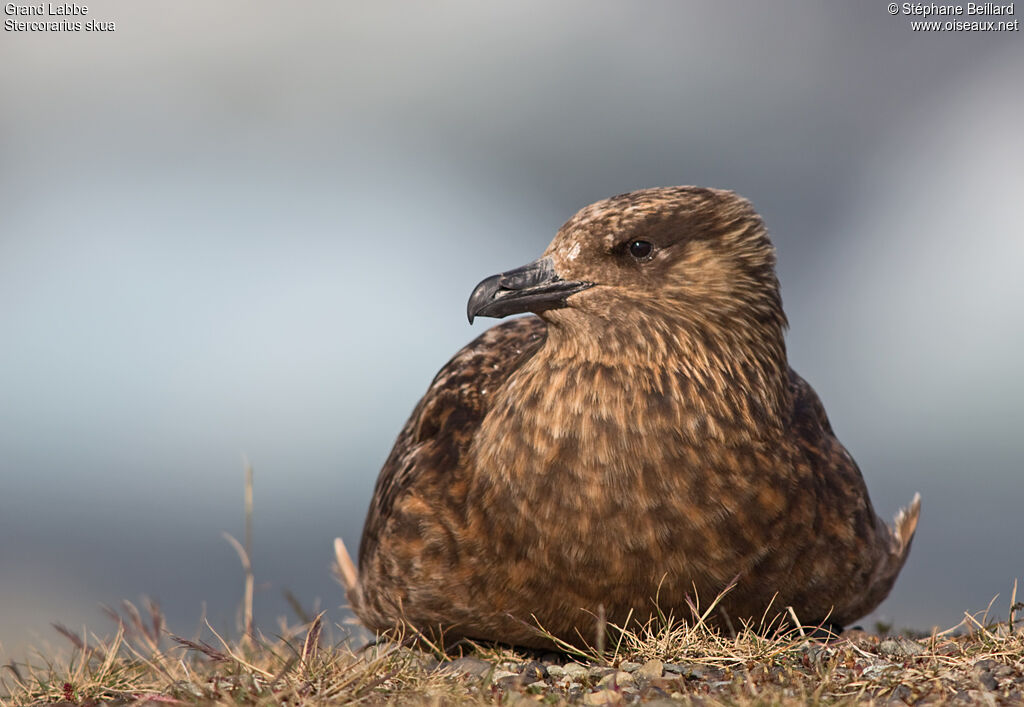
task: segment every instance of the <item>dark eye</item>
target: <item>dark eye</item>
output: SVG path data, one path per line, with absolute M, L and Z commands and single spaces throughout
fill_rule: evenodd
M 653 244 L 647 241 L 639 240 L 634 240 L 629 242 L 628 247 L 628 251 L 632 257 L 639 261 L 645 261 L 651 258 L 654 248 Z

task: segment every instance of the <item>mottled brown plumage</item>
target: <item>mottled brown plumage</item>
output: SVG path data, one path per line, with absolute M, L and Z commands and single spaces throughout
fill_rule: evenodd
M 735 622 L 791 605 L 803 621 L 843 625 L 869 612 L 888 594 L 909 550 L 920 507 L 917 498 L 890 529 L 876 516 L 857 465 L 835 437 L 815 391 L 788 366 L 774 252 L 760 218 L 747 201 L 730 192 L 692 187 L 636 191 L 588 206 L 566 223 L 538 262 L 483 281 L 470 299 L 470 317 L 533 311 L 539 315 L 494 326 L 463 349 L 441 370 L 400 434 L 377 483 L 360 546 L 358 576 L 350 566 L 345 583 L 355 612 L 370 629 L 386 630 L 403 621 L 423 631 L 545 648 L 536 625 L 571 643 L 592 639 L 599 606 L 611 624 L 652 616 L 655 597 L 662 612 L 688 617 L 687 593 L 708 602 L 737 578 L 720 609 Z

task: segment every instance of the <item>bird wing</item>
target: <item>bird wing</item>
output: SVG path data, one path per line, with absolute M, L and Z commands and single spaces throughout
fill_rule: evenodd
M 880 603 L 890 591 L 908 555 L 920 512 L 920 495 L 916 494 L 910 505 L 900 510 L 891 527 L 875 514 L 859 469 L 851 456 L 835 436 L 823 405 L 813 388 L 790 368 L 790 390 L 793 400 L 791 427 L 803 457 L 814 471 L 819 499 L 819 515 L 826 516 L 834 512 L 840 514 L 835 525 L 852 524 L 858 541 L 867 546 L 858 550 L 869 562 L 870 571 L 866 573 L 864 589 L 850 605 L 835 608 L 840 623 L 861 617 Z
M 481 422 L 489 410 L 494 394 L 512 373 L 539 350 L 547 335 L 546 324 L 535 315 L 505 322 L 486 331 L 462 349 L 440 370 L 399 435 L 378 479 L 365 525 L 359 552 L 360 564 L 373 552 L 392 512 L 397 498 L 420 476 L 427 473 L 444 475 L 457 468 Z
M 834 438 L 834 433 L 824 407 L 812 386 L 790 367 L 789 374 L 790 390 L 793 403 L 792 428 L 800 433 L 802 437 L 813 439 L 816 443 L 820 443 L 821 437 L 826 435 Z

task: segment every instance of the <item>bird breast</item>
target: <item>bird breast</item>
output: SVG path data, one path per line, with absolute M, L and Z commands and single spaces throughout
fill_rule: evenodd
M 690 378 L 667 367 L 653 368 L 550 359 L 541 352 L 514 373 L 499 391 L 476 436 L 469 455 L 469 507 L 488 509 L 480 521 L 494 537 L 507 536 L 510 544 L 544 551 L 553 542 L 585 562 L 591 553 L 605 553 L 605 562 L 614 562 L 615 549 L 607 543 L 622 543 L 618 572 L 624 564 L 650 562 L 650 553 L 685 561 L 686 553 L 680 553 L 686 534 L 696 537 L 731 516 L 732 490 L 753 480 L 759 449 L 740 428 L 737 412 L 711 404 Z M 594 537 L 615 539 L 594 545 Z

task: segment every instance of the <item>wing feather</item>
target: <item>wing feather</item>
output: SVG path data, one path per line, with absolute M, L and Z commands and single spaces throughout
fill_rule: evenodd
M 531 316 L 505 322 L 486 331 L 462 349 L 440 370 L 400 433 L 378 479 L 365 525 L 359 552 L 360 564 L 374 551 L 398 498 L 423 473 L 443 474 L 458 467 L 491 403 L 494 393 L 515 370 L 536 353 L 546 338 L 546 325 L 537 317 Z

